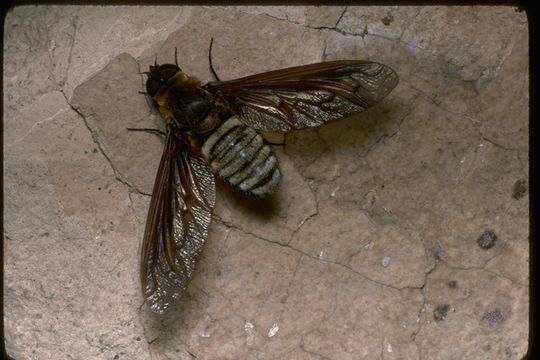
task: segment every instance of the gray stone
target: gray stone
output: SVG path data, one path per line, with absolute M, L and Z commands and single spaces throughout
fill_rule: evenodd
M 19 6 L 6 15 L 4 38 L 4 292 L 6 345 L 13 358 L 130 359 L 171 358 L 266 359 L 439 359 L 522 358 L 527 349 L 529 200 L 528 167 L 529 56 L 527 16 L 510 6 L 434 7 L 282 6 L 184 7 Z M 218 182 L 218 201 L 206 247 L 187 292 L 166 316 L 156 316 L 143 304 L 139 281 L 139 250 L 156 170 L 164 141 L 154 134 L 127 132 L 126 127 L 164 129 L 163 121 L 144 96 L 144 72 L 153 63 L 173 62 L 176 47 L 181 68 L 205 82 L 213 80 L 208 65 L 208 46 L 213 36 L 213 65 L 223 80 L 291 66 L 336 59 L 366 59 L 390 65 L 400 76 L 400 84 L 384 101 L 367 111 L 316 129 L 263 136 L 286 145 L 274 146 L 284 178 L 277 192 L 267 200 L 250 199 Z M 479 241 L 487 230 L 497 235 L 494 244 Z

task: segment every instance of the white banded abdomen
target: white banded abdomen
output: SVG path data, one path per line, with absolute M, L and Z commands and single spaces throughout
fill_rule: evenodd
M 273 192 L 279 182 L 281 177 L 276 156 L 260 135 L 253 129 L 240 122 L 236 117 L 232 117 L 223 123 L 205 142 L 202 147 L 202 153 L 212 167 L 213 171 L 233 186 L 259 197 L 263 197 Z

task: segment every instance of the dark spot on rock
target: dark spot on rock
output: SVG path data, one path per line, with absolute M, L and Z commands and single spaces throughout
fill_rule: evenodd
M 450 306 L 447 304 L 442 304 L 436 306 L 433 312 L 434 319 L 437 321 L 440 321 L 445 319 L 447 315 L 449 310 L 450 310 Z
M 102 188 L 100 187 L 98 187 L 98 191 L 101 191 Z
M 113 359 L 119 359 L 119 355 L 117 355 L 119 354 L 115 355 Z
M 491 344 L 488 343 L 488 345 L 487 343 L 484 347 L 483 345 L 483 350 L 487 352 L 489 352 L 491 349 Z
M 447 284 L 449 288 L 454 289 L 457 287 L 457 282 L 453 280 L 451 282 L 450 280 Z
M 92 152 L 95 153 L 99 152 L 98 151 L 96 148 L 93 148 Z
M 477 242 L 479 247 L 483 249 L 489 249 L 493 247 L 498 239 L 497 235 L 495 234 L 493 230 L 487 230 L 478 238 Z
M 362 38 L 366 36 L 367 34 L 368 36 L 368 33 L 367 26 L 365 26 L 362 34 L 361 35 Z
M 140 335 L 139 337 L 138 335 L 135 339 L 136 341 L 140 341 L 141 339 Z
M 387 12 L 387 15 L 381 20 L 383 24 L 387 26 L 391 24 L 392 23 L 394 19 L 391 13 L 389 12 Z
M 437 250 L 433 251 L 433 256 L 437 262 L 440 262 L 444 260 L 442 251 L 440 250 Z
M 521 198 L 525 195 L 527 191 L 526 180 L 520 179 L 514 183 L 512 190 L 512 197 L 517 200 Z
M 499 309 L 495 309 L 495 310 L 488 312 L 482 317 L 482 319 L 492 324 L 500 323 L 501 322 L 504 320 L 504 317 L 502 313 Z

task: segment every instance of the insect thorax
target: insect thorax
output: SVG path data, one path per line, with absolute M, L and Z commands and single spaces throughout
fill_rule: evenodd
M 220 120 L 213 104 L 213 96 L 201 87 L 201 82 L 195 77 L 190 76 L 181 71 L 176 65 L 170 64 L 156 66 L 151 66 L 149 76 L 146 87 L 161 115 L 168 125 L 174 123 L 178 129 L 182 131 L 197 134 L 204 134 L 209 132 L 219 125 Z
M 203 144 L 201 152 L 211 166 L 214 172 L 224 179 L 231 185 L 259 197 L 264 197 L 274 191 L 279 182 L 281 177 L 276 156 L 260 135 L 253 129 L 240 122 L 236 117 L 232 117 L 219 126 Z

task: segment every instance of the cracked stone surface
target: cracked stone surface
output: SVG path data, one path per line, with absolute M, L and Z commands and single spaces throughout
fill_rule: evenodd
M 466 359 L 520 359 L 528 348 L 528 119 L 528 33 L 526 15 L 512 7 L 357 7 L 341 6 L 131 7 L 21 6 L 7 13 L 4 32 L 4 290 L 6 342 L 9 354 L 18 359 Z M 138 270 L 139 247 L 163 140 L 154 134 L 127 132 L 126 127 L 164 129 L 162 121 L 143 96 L 144 72 L 152 62 L 172 62 L 176 46 L 181 69 L 206 81 L 213 80 L 208 66 L 209 38 L 214 37 L 213 63 L 222 80 L 275 69 L 334 59 L 368 59 L 387 64 L 398 72 L 401 84 L 382 102 L 364 113 L 318 128 L 281 135 L 263 134 L 284 146 L 274 146 L 284 176 L 278 192 L 265 200 L 253 200 L 219 182 L 214 219 L 203 256 L 186 294 L 167 316 L 156 316 L 142 303 Z

